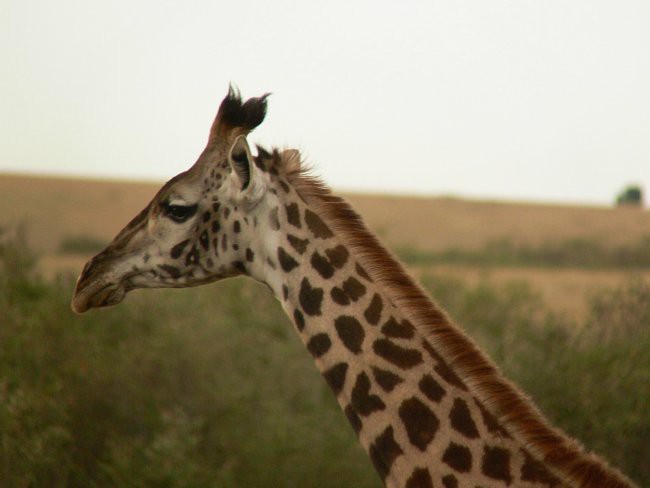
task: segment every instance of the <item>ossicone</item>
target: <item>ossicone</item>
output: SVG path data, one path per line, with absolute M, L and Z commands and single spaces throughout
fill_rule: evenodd
M 213 144 L 221 138 L 229 141 L 242 134 L 246 135 L 262 123 L 266 115 L 267 105 L 267 98 L 271 93 L 267 93 L 259 97 L 251 98 L 243 102 L 238 89 L 231 84 L 227 94 L 221 103 L 216 117 L 211 129 L 210 134 L 209 144 Z

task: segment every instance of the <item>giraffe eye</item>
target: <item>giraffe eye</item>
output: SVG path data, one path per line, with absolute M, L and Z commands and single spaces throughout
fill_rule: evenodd
M 188 206 L 184 205 L 172 204 L 168 202 L 164 202 L 162 205 L 164 215 L 172 220 L 177 223 L 182 223 L 186 221 L 196 213 L 198 206 L 197 204 Z

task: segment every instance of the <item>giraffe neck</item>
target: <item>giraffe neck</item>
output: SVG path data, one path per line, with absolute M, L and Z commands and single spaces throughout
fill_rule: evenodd
M 594 457 L 586 455 L 577 443 L 549 427 L 534 406 L 496 370 L 469 339 L 441 312 L 364 226 L 357 214 L 342 200 L 310 181 L 301 186 L 298 180 L 298 193 L 283 182 L 281 186 L 288 197 L 268 212 L 266 219 L 273 231 L 263 244 L 264 266 L 250 271 L 253 276 L 271 286 L 334 394 L 385 484 L 390 487 L 520 486 L 524 487 L 591 486 L 623 487 L 632 485 L 621 475 Z
M 344 236 L 339 235 L 304 202 L 298 200 L 280 207 L 270 218 L 280 218 L 283 231 L 270 241 L 265 254 L 277 262 L 274 267 L 267 266 L 265 276 L 258 277 L 271 286 L 333 392 L 386 486 L 463 486 L 467 484 L 487 486 L 509 484 L 537 486 L 557 486 L 559 481 L 514 440 L 496 421 L 420 330 L 411 323 L 409 316 L 372 277 L 363 260 Z

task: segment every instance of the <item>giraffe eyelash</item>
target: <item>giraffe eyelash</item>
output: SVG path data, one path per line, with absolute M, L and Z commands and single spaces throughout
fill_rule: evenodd
M 198 204 L 191 205 L 187 205 L 175 204 L 167 201 L 160 204 L 164 215 L 173 221 L 177 223 L 181 223 L 186 222 L 190 218 L 196 214 L 198 208 Z

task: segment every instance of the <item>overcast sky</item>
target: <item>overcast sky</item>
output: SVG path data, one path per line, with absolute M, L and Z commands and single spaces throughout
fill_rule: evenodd
M 249 137 L 256 144 L 298 147 L 327 182 L 338 189 L 524 200 L 609 204 L 626 183 L 639 183 L 650 191 L 650 3 L 646 0 L 582 0 L 402 2 L 331 0 L 327 2 L 289 1 L 183 1 L 0 0 L 0 171 L 165 180 L 192 165 L 205 143 L 209 127 L 229 82 L 237 84 L 245 97 L 272 91 L 266 122 Z

